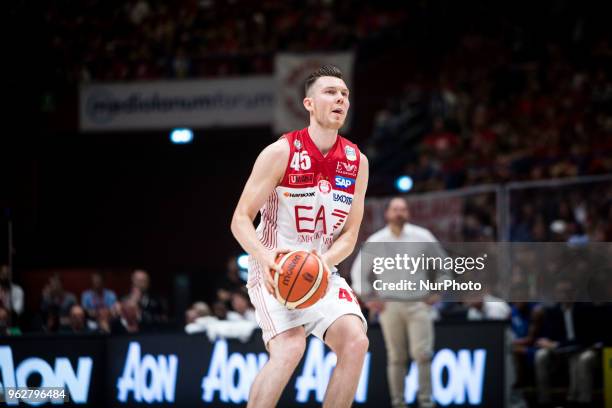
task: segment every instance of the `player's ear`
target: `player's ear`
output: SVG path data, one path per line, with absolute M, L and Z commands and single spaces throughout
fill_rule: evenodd
M 313 108 L 313 102 L 312 98 L 307 96 L 303 100 L 303 104 L 305 108 L 308 112 L 312 112 Z

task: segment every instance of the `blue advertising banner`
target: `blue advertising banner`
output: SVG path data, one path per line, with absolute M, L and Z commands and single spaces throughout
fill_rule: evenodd
M 70 394 L 65 406 L 112 407 L 138 407 L 153 404 L 160 407 L 183 407 L 206 406 L 214 407 L 245 406 L 253 379 L 269 357 L 257 332 L 246 344 L 236 340 L 218 340 L 212 343 L 202 335 L 168 334 L 102 337 L 36 337 L 8 338 L 0 341 L 0 373 L 2 387 L 62 387 Z M 457 322 L 436 325 L 436 343 L 432 366 L 432 383 L 434 398 L 440 406 L 465 407 L 498 407 L 504 405 L 505 355 L 504 338 L 507 324 L 500 322 Z M 283 393 L 279 407 L 320 407 L 337 357 L 317 338 L 310 338 L 301 362 Z M 386 355 L 380 327 L 374 326 L 369 329 L 370 347 L 355 397 L 355 407 L 381 407 L 389 404 L 386 376 Z M 416 364 L 410 364 L 406 380 L 406 403 L 414 403 L 418 386 Z M 8 406 L 17 405 L 18 401 L 7 400 Z

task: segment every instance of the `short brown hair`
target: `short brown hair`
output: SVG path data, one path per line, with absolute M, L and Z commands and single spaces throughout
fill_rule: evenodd
M 341 71 L 338 67 L 334 65 L 329 64 L 321 66 L 318 70 L 311 73 L 307 78 L 305 82 L 305 95 L 307 95 L 309 90 L 316 80 L 321 77 L 328 76 L 336 77 L 343 80 L 343 75 Z

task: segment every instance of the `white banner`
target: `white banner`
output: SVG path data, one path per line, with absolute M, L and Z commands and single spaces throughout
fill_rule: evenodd
M 80 85 L 80 129 L 86 131 L 103 131 L 153 129 L 168 129 L 176 127 L 230 127 L 271 125 L 273 117 L 274 91 L 274 80 L 272 76 L 251 77 L 209 80 L 167 81 L 96 84 Z
M 321 53 L 319 54 L 278 54 L 275 59 L 276 100 L 274 118 L 274 131 L 279 134 L 292 130 L 307 127 L 310 119 L 303 105 L 304 91 L 304 83 L 309 74 L 326 64 L 334 64 L 342 71 L 345 83 L 351 90 L 354 57 L 352 53 Z M 350 127 L 350 117 L 350 111 L 342 131 L 348 131 Z

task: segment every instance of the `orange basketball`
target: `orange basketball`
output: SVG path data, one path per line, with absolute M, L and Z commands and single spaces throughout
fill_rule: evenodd
M 275 283 L 275 295 L 278 301 L 284 305 L 289 309 L 302 309 L 311 306 L 324 296 L 327 289 L 328 281 L 328 273 L 319 257 L 310 252 L 302 251 L 293 251 L 283 255 L 279 255 L 276 261 L 280 266 L 283 271 L 282 275 L 275 271 L 273 276 Z

